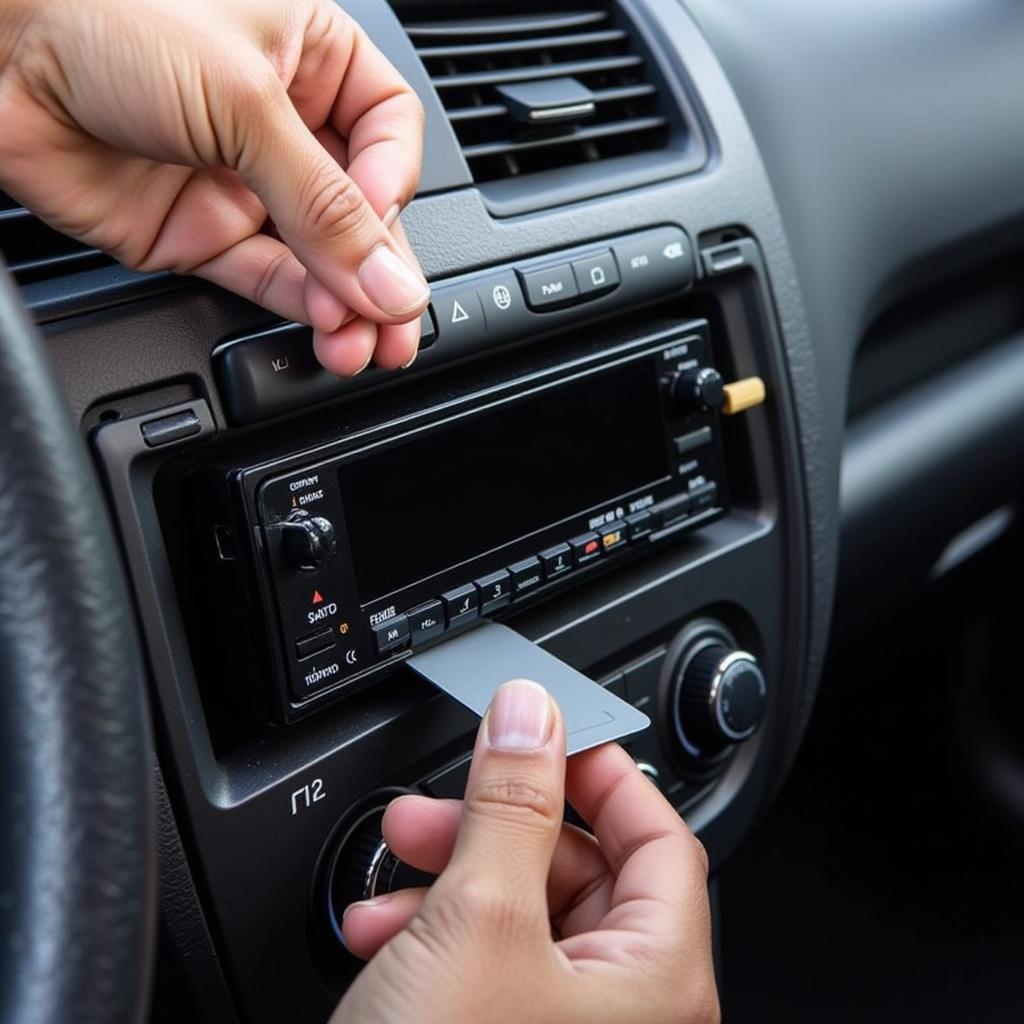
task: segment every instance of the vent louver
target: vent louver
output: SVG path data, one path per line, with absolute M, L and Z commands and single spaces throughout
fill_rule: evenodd
M 0 193 L 0 251 L 19 284 L 27 284 L 47 280 L 80 271 L 109 265 L 114 261 L 103 253 L 66 236 L 52 228 L 20 206 L 7 195 Z
M 538 4 L 396 4 L 400 18 L 439 95 L 477 184 L 667 148 L 674 126 L 667 108 L 659 73 L 615 3 L 591 3 L 587 6 L 543 7 Z

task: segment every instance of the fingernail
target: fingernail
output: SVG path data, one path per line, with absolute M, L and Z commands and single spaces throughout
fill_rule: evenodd
M 348 905 L 343 912 L 343 921 L 350 911 L 354 908 L 367 908 L 379 906 L 391 901 L 393 894 L 388 893 L 372 898 L 354 902 Z
M 419 353 L 418 346 L 414 351 L 412 357 L 405 363 L 401 365 L 401 369 L 407 369 L 412 366 L 415 361 Z
M 373 355 L 372 351 L 367 357 L 364 363 L 357 369 L 356 369 L 352 375 L 353 377 L 358 375 L 365 371 L 372 361 Z
M 401 211 L 400 205 L 394 204 L 387 210 L 382 219 L 384 226 L 389 229 L 397 219 Z
M 386 314 L 396 316 L 408 313 L 422 306 L 428 299 L 429 291 L 425 281 L 403 260 L 385 245 L 379 245 L 364 261 L 359 272 L 359 279 L 368 296 Z
M 526 680 L 514 680 L 503 685 L 492 698 L 488 713 L 488 736 L 492 747 L 505 750 L 536 750 L 544 747 L 550 738 L 552 725 L 551 702 L 546 690 L 536 683 Z

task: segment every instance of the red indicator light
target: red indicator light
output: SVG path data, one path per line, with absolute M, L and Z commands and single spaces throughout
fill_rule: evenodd
M 599 542 L 596 540 L 589 540 L 584 547 L 584 554 L 589 555 L 599 551 Z
M 312 599 L 312 604 L 317 604 L 322 603 L 324 599 L 318 590 L 314 592 Z

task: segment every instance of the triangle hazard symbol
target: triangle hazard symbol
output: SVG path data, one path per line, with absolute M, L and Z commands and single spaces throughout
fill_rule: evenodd
M 318 590 L 314 592 L 312 599 L 312 604 L 318 604 L 323 602 L 323 598 Z
M 469 319 L 469 315 L 462 305 L 456 300 L 453 303 L 453 308 L 451 321 L 452 325 Z

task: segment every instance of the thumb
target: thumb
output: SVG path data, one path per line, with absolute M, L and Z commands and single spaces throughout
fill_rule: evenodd
M 247 185 L 260 197 L 281 236 L 300 261 L 327 290 L 359 315 L 381 323 L 405 323 L 423 312 L 430 294 L 423 275 L 401 254 L 399 246 L 359 188 L 309 130 L 297 112 L 283 86 L 276 79 L 267 87 L 268 100 L 249 113 L 248 135 L 239 160 L 238 171 Z
M 479 731 L 466 791 L 459 830 L 451 859 L 442 877 L 446 885 L 481 892 L 488 901 L 524 910 L 548 932 L 546 888 L 552 856 L 561 829 L 564 807 L 565 735 L 560 710 L 544 688 L 529 680 L 514 680 L 503 685 L 494 696 Z

